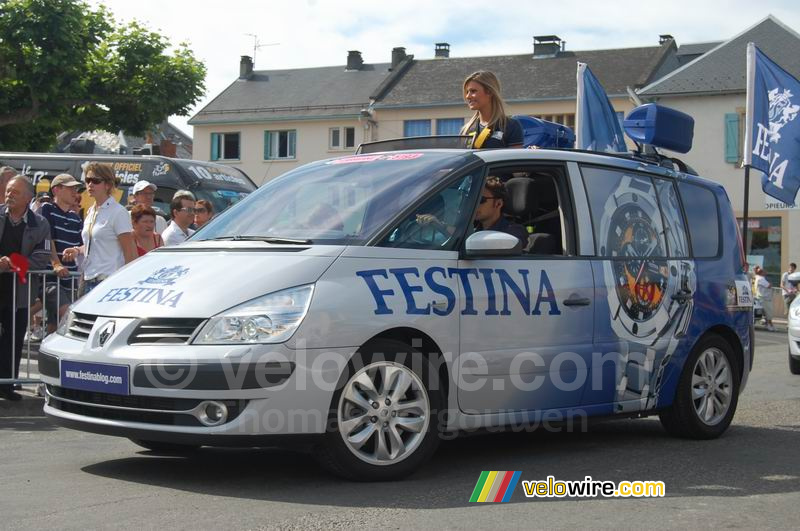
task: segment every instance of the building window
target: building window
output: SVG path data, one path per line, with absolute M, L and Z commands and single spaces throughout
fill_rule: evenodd
M 211 161 L 222 160 L 240 160 L 240 133 L 211 133 Z
M 782 231 L 781 217 L 750 217 L 748 221 L 747 243 L 745 249 L 746 259 L 752 272 L 754 266 L 759 265 L 764 268 L 767 278 L 773 287 L 780 287 L 782 257 L 781 253 Z M 740 230 L 743 226 L 743 219 L 737 218 Z
M 425 136 L 431 136 L 431 120 L 404 120 L 404 137 Z
M 285 159 L 296 159 L 296 130 L 284 130 L 282 131 L 264 131 L 264 156 L 265 160 Z
M 336 150 L 351 149 L 355 147 L 355 127 L 335 127 L 329 129 L 329 149 Z
M 438 119 L 436 123 L 436 135 L 458 135 L 464 124 L 464 118 L 455 118 L 453 119 Z

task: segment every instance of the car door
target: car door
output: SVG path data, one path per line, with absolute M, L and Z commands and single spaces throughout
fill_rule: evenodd
M 597 255 L 594 270 L 597 293 L 595 340 L 597 356 L 593 361 L 593 376 L 584 396 L 584 404 L 609 404 L 609 412 L 641 411 L 654 408 L 668 376 L 667 368 L 671 360 L 687 348 L 686 332 L 691 319 L 696 281 L 694 262 L 690 257 L 685 225 L 676 189 L 672 180 L 621 169 L 586 165 L 581 167 L 595 231 Z
M 473 414 L 539 410 L 569 407 L 579 404 L 588 373 L 588 363 L 591 358 L 594 314 L 593 302 L 594 292 L 591 260 L 576 255 L 575 228 L 566 167 L 559 164 L 531 166 L 518 165 L 512 168 L 490 169 L 490 173 L 503 174 L 507 187 L 521 179 L 549 181 L 551 187 L 535 185 L 533 190 L 523 182 L 520 188 L 528 189 L 528 198 L 512 195 L 507 200 L 516 207 L 509 214 L 514 221 L 527 225 L 530 243 L 539 238 L 555 238 L 560 243 L 558 250 L 539 252 L 532 248 L 525 252 L 504 256 L 464 256 L 458 262 L 458 276 L 462 291 L 460 373 L 458 399 L 461 410 Z M 543 207 L 541 198 L 548 195 L 556 199 Z M 540 227 L 555 225 L 546 233 L 540 232 Z

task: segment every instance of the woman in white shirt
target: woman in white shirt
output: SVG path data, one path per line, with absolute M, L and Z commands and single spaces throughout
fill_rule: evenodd
M 85 257 L 82 266 L 82 293 L 87 293 L 114 272 L 137 257 L 130 214 L 112 195 L 116 184 L 115 175 L 110 164 L 92 162 L 87 165 L 84 173 L 89 195 L 95 199 L 95 203 L 87 213 L 82 234 L 84 245 L 65 249 L 63 256 L 66 261 L 74 261 L 80 254 Z

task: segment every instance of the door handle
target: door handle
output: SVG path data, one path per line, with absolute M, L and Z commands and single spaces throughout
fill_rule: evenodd
M 682 304 L 690 301 L 693 296 L 693 292 L 689 290 L 681 290 L 673 295 L 672 294 L 671 299 L 678 302 Z
M 566 299 L 561 303 L 566 306 L 588 306 L 591 302 L 591 298 L 583 298 L 571 296 L 570 298 Z
M 447 302 L 449 301 L 440 301 L 436 302 L 436 301 L 432 303 L 432 307 L 436 309 L 443 310 L 447 308 L 449 303 Z

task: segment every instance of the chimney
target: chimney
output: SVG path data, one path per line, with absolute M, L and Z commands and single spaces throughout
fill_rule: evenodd
M 674 40 L 673 36 L 669 34 L 661 34 L 663 35 L 659 35 L 659 45 L 663 45 L 666 42 L 670 40 Z
M 346 70 L 360 70 L 363 64 L 363 60 L 360 51 L 348 51 L 347 64 Z
M 251 56 L 241 56 L 240 65 L 240 74 L 239 79 L 248 79 L 252 76 L 253 70 L 253 62 Z
M 391 70 L 394 70 L 402 61 L 406 59 L 407 55 L 406 54 L 406 47 L 396 47 L 392 49 L 391 60 Z
M 449 43 L 443 42 L 435 43 L 435 58 L 449 58 L 450 54 L 450 47 Z
M 552 35 L 533 36 L 534 46 L 534 50 L 533 57 L 555 57 L 560 51 L 564 51 L 562 45 L 562 41 L 558 36 Z

